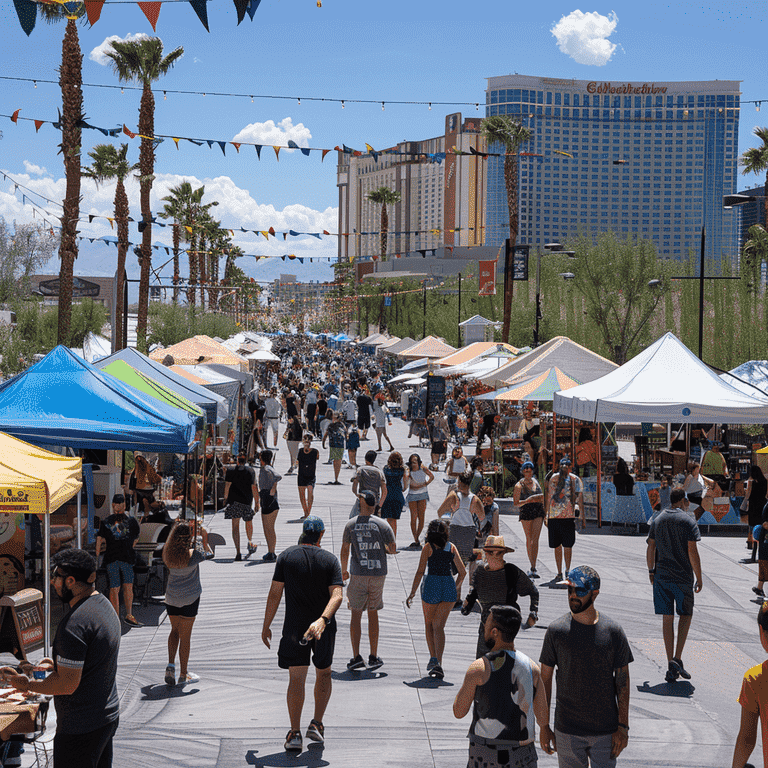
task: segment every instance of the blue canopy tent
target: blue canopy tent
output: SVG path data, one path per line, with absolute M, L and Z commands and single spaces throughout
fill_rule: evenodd
M 62 346 L 58 346 L 42 360 L 14 378 L 0 384 L 0 430 L 37 445 L 54 445 L 82 449 L 139 450 L 188 454 L 192 450 L 195 440 L 195 417 L 186 411 L 171 407 L 103 373 Z
M 122 360 L 132 367 L 146 375 L 197 405 L 205 412 L 207 424 L 217 424 L 226 420 L 228 412 L 225 398 L 200 385 L 194 383 L 172 371 L 167 367 L 153 360 L 132 348 L 125 348 L 92 363 L 97 368 L 102 369 L 116 360 Z

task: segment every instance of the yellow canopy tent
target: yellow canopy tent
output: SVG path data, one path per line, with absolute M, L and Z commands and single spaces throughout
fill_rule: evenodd
M 33 514 L 44 514 L 43 546 L 44 550 L 44 651 L 47 656 L 50 652 L 50 583 L 47 575 L 50 569 L 50 514 L 79 492 L 82 486 L 82 459 L 61 456 L 0 432 L 0 514 L 12 515 Z M 78 545 L 80 542 L 80 508 L 78 503 Z

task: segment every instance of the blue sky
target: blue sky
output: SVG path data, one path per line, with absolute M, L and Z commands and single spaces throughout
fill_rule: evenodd
M 371 2 L 364 0 L 306 0 L 263 0 L 252 23 L 248 17 L 237 27 L 232 0 L 212 0 L 208 4 L 211 33 L 206 33 L 188 2 L 164 2 L 156 31 L 167 51 L 183 45 L 185 54 L 157 89 L 207 91 L 206 97 L 157 93 L 156 133 L 228 141 L 239 137 L 245 141 L 329 148 L 343 144 L 364 150 L 366 142 L 377 148 L 440 134 L 448 112 L 482 113 L 486 77 L 515 73 L 579 79 L 661 81 L 722 79 L 742 81 L 742 100 L 765 100 L 761 114 L 750 104 L 741 109 L 739 152 L 755 144 L 752 127 L 767 124 L 768 88 L 764 76 L 766 6 L 762 3 L 614 2 L 609 5 L 554 2 L 527 4 L 502 0 L 471 4 L 442 0 Z M 278 163 L 271 149 L 263 149 L 260 162 L 253 147 L 211 149 L 168 140 L 158 146 L 153 211 L 168 188 L 185 179 L 206 187 L 206 200 L 219 200 L 215 213 L 225 227 L 306 231 L 337 231 L 336 156 L 282 151 Z M 0 170 L 47 197 L 60 201 L 65 189 L 56 129 L 0 117 Z M 5 32 L 0 76 L 57 80 L 64 25 L 39 22 L 29 38 L 21 31 L 11 0 L 0 0 L 0 25 Z M 109 36 L 153 35 L 151 26 L 136 4 L 107 3 L 94 27 L 79 26 L 84 82 L 114 85 L 117 81 L 99 54 Z M 60 100 L 59 86 L 0 80 L 1 114 L 55 120 Z M 139 92 L 85 87 L 83 92 L 88 122 L 103 127 L 127 126 L 137 130 Z M 305 257 L 335 256 L 335 238 L 269 238 L 238 234 L 235 239 L 247 253 L 274 256 L 290 253 Z M 282 273 L 297 273 L 300 279 L 326 279 L 332 274 L 326 264 L 247 259 L 239 264 L 256 279 L 271 279 Z M 77 274 L 112 274 L 116 255 L 115 248 L 82 241 Z M 114 188 L 84 181 L 82 214 L 110 214 Z M 9 220 L 31 220 L 31 208 L 0 176 L 0 214 Z M 107 221 L 97 219 L 80 227 L 83 236 L 114 235 Z M 106 138 L 96 131 L 83 131 L 84 153 Z M 214 97 L 212 92 L 298 97 L 286 99 Z M 138 184 L 128 185 L 132 212 L 138 219 Z M 156 229 L 152 240 L 170 243 L 170 230 Z M 129 142 L 131 158 L 138 159 L 138 140 L 110 139 Z M 345 99 L 347 104 L 312 102 L 309 97 Z M 434 102 L 432 107 L 397 105 L 394 101 Z M 746 188 L 762 181 L 752 176 L 742 178 Z M 131 256 L 128 271 L 135 277 L 139 268 Z M 468 102 L 469 106 L 437 105 L 441 102 Z M 153 257 L 156 265 L 167 259 L 162 251 Z M 373 99 L 376 104 L 354 104 L 355 99 Z

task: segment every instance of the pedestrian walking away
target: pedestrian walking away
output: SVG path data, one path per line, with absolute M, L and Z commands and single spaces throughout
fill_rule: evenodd
M 387 491 L 387 483 L 382 471 L 374 465 L 378 455 L 376 451 L 370 450 L 365 453 L 365 464 L 359 468 L 352 479 L 352 491 L 355 496 L 355 500 L 350 515 L 350 519 L 359 513 L 359 501 L 358 494 L 364 491 L 371 491 L 374 495 L 379 506 L 386 501 Z
M 548 707 L 552 697 L 552 682 L 557 667 L 557 679 L 554 731 L 550 728 L 548 710 L 545 724 L 540 724 L 540 741 L 542 749 L 549 755 L 557 751 L 559 768 L 614 768 L 618 757 L 627 745 L 629 736 L 629 666 L 633 658 L 625 633 L 619 624 L 595 609 L 595 602 L 600 590 L 600 577 L 595 569 L 582 564 L 567 573 L 569 613 L 549 624 L 539 658 Z
M 279 507 L 277 495 L 277 485 L 282 478 L 271 465 L 273 460 L 273 454 L 271 450 L 267 449 L 260 453 L 260 467 L 258 479 L 258 495 L 256 499 L 256 511 L 261 511 L 261 518 L 268 551 L 262 559 L 269 562 L 276 560 L 276 541 L 275 524 Z
M 445 521 L 437 519 L 430 522 L 427 528 L 426 540 L 406 605 L 409 609 L 417 590 L 421 584 L 421 595 L 425 626 L 426 641 L 431 655 L 426 669 L 430 677 L 443 679 L 444 675 L 442 660 L 445 643 L 445 626 L 449 615 L 457 600 L 461 585 L 466 576 L 466 569 L 457 549 L 449 540 L 449 526 Z M 452 574 L 452 564 L 458 575 L 455 583 Z
M 319 451 L 311 445 L 313 437 L 312 432 L 305 432 L 302 441 L 302 447 L 297 456 L 298 467 L 297 484 L 304 519 L 311 514 L 314 498 L 314 490 L 316 482 L 316 468 L 319 457 Z
M 322 519 L 316 516 L 311 516 L 304 520 L 300 544 L 284 550 L 277 559 L 271 587 L 268 595 L 261 638 L 267 648 L 271 648 L 271 625 L 283 596 L 286 604 L 284 621 L 278 651 L 278 666 L 289 671 L 287 699 L 290 728 L 285 741 L 285 750 L 299 753 L 303 747 L 301 723 L 306 678 L 311 660 L 316 669 L 317 680 L 314 689 L 314 714 L 306 733 L 306 738 L 323 744 L 325 738 L 323 719 L 332 691 L 331 667 L 333 659 L 336 630 L 335 614 L 342 602 L 343 583 L 340 563 L 333 554 L 320 548 L 325 528 Z
M 563 578 L 563 558 L 566 572 L 570 569 L 572 550 L 575 542 L 576 520 L 577 515 L 581 515 L 582 529 L 586 528 L 586 521 L 583 515 L 584 506 L 581 480 L 570 472 L 571 462 L 570 457 L 563 457 L 559 465 L 559 472 L 552 475 L 547 484 L 547 495 L 545 524 L 548 529 L 549 546 L 554 552 L 557 571 L 556 581 L 560 582 Z
M 191 633 L 198 611 L 202 590 L 198 566 L 207 558 L 194 546 L 192 526 L 178 519 L 174 524 L 163 548 L 163 562 L 168 569 L 168 579 L 166 587 L 165 600 L 166 610 L 171 626 L 168 642 L 168 664 L 165 671 L 165 683 L 171 686 L 177 684 L 175 663 L 177 650 L 180 664 L 178 685 L 199 682 L 199 677 L 187 669 L 191 647 Z
M 538 620 L 539 591 L 529 577 L 516 565 L 504 561 L 504 554 L 516 551 L 505 545 L 504 537 L 489 535 L 481 551 L 485 560 L 477 566 L 471 579 L 472 588 L 462 606 L 462 615 L 470 615 L 475 602 L 480 601 L 481 613 L 477 651 L 477 659 L 486 654 L 484 626 L 491 607 L 495 605 L 510 605 L 519 611 L 518 596 L 528 596 L 530 600 L 530 610 L 525 623 L 526 629 L 535 625 Z
M 383 590 L 388 568 L 386 554 L 395 555 L 397 552 L 393 530 L 386 520 L 373 516 L 376 500 L 372 491 L 364 491 L 359 495 L 360 513 L 345 525 L 340 556 L 343 581 L 348 581 L 347 594 L 348 605 L 351 611 L 350 630 L 352 657 L 347 665 L 350 670 L 362 669 L 367 666 L 360 653 L 362 612 L 367 611 L 370 651 L 367 665 L 368 670 L 376 670 L 384 663 L 378 655 L 379 625 L 378 613 L 383 607 Z
M 650 581 L 653 587 L 653 596 L 655 613 L 662 616 L 662 630 L 668 665 L 665 681 L 672 683 L 680 677 L 689 680 L 691 676 L 683 666 L 682 657 L 692 619 L 695 594 L 702 590 L 702 575 L 700 559 L 697 546 L 700 536 L 698 525 L 688 513 L 689 503 L 682 489 L 676 488 L 670 493 L 671 508 L 661 512 L 651 521 L 648 534 L 646 555 Z M 677 639 L 675 643 L 674 620 L 675 607 L 678 615 Z
M 140 625 L 133 615 L 132 607 L 133 601 L 134 565 L 136 561 L 135 544 L 140 532 L 140 526 L 137 520 L 126 515 L 126 503 L 124 494 L 114 494 L 112 501 L 112 514 L 101 523 L 97 536 L 95 553 L 97 558 L 104 551 L 102 565 L 107 571 L 109 591 L 109 599 L 117 615 L 120 616 L 119 605 L 120 591 L 122 587 L 126 623 L 133 626 Z
M 227 470 L 225 474 L 225 481 L 224 496 L 228 506 L 225 510 L 225 518 L 232 521 L 232 537 L 236 552 L 235 561 L 242 560 L 240 545 L 240 519 L 244 521 L 246 534 L 248 542 L 247 549 L 249 555 L 256 550 L 257 546 L 253 544 L 253 533 L 254 501 L 258 499 L 258 489 L 254 470 L 246 465 L 246 454 L 241 452 L 237 458 L 237 465 Z
M 485 653 L 470 665 L 453 705 L 454 717 L 463 718 L 472 707 L 473 711 L 469 734 L 469 753 L 468 768 L 535 768 L 538 764 L 535 743 L 535 722 L 542 728 L 548 723 L 548 705 L 539 666 L 525 654 L 516 650 L 514 642 L 522 623 L 520 612 L 516 608 L 506 605 L 494 605 L 489 608 L 487 617 L 481 628 Z
M 116 677 L 121 631 L 120 621 L 107 599 L 95 590 L 97 562 L 89 553 L 79 549 L 68 549 L 53 555 L 51 581 L 54 594 L 70 608 L 59 623 L 53 643 L 53 659 L 43 659 L 39 665 L 53 670 L 44 680 L 30 679 L 32 664 L 22 664 L 23 674 L 19 674 L 13 666 L 0 669 L 3 679 L 19 691 L 52 696 L 56 712 L 56 731 L 53 741 L 53 761 L 56 768 L 112 768 L 113 738 L 119 724 L 119 701 L 116 683 Z

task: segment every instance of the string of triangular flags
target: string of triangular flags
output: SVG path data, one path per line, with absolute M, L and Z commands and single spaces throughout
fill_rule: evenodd
M 294 237 L 311 236 L 321 240 L 324 236 L 333 237 L 345 237 L 380 236 L 380 230 L 370 231 L 335 233 L 324 230 L 320 232 L 303 232 L 290 229 L 277 231 L 273 226 L 266 229 L 251 229 L 222 226 L 221 229 L 228 231 L 233 238 L 237 232 L 264 236 L 268 241 L 270 236 L 277 238 L 281 234 L 286 241 L 288 236 Z M 441 229 L 437 228 L 414 230 L 388 231 L 388 235 L 412 236 L 425 235 L 440 236 L 453 233 L 458 234 L 465 232 L 483 231 L 484 227 L 458 227 Z M 21 188 L 28 194 L 22 194 L 22 204 L 36 205 L 27 195 L 34 195 L 51 204 L 61 208 L 61 204 L 27 187 L 4 172 L 0 171 L 0 176 L 14 184 L 14 194 Z M 87 223 L 93 223 L 94 219 L 104 219 L 110 222 L 110 226 L 114 227 L 115 217 L 90 213 L 87 217 Z M 153 215 L 151 225 L 165 228 L 174 226 L 173 223 L 161 221 Z M 143 232 L 146 226 L 143 220 L 137 221 L 129 215 L 128 222 L 137 224 L 138 232 Z M 201 223 L 194 225 L 182 225 L 191 235 L 194 228 L 204 229 L 205 225 Z M 40 211 L 51 217 L 58 216 L 44 209 L 40 207 Z M 78 222 L 85 223 L 86 218 L 79 218 Z
M 116 4 L 108 0 L 14 0 L 14 4 L 20 24 L 24 32 L 29 36 L 35 27 L 37 19 L 37 4 L 60 5 L 66 18 L 78 19 L 82 14 L 84 5 L 89 24 L 93 26 L 99 19 L 105 4 Z M 155 31 L 163 2 L 189 2 L 205 29 L 210 32 L 206 4 L 208 0 L 155 0 L 151 1 L 138 1 L 137 4 Z M 247 14 L 252 21 L 262 0 L 233 0 L 237 16 L 237 25 L 241 23 Z M 316 0 L 316 7 L 322 8 L 322 0 Z
M 448 155 L 477 157 L 483 159 L 490 157 L 503 157 L 506 153 L 482 152 L 472 147 L 466 151 L 453 147 L 447 152 L 406 152 L 393 148 L 376 150 L 367 142 L 365 152 L 343 145 L 337 145 L 332 148 L 302 147 L 292 140 L 288 140 L 288 145 L 274 145 L 243 141 L 239 142 L 189 137 L 179 135 L 161 134 L 146 136 L 130 130 L 125 124 L 120 128 L 105 128 L 89 124 L 82 120 L 77 123 L 80 128 L 97 130 L 106 136 L 115 137 L 121 133 L 132 139 L 138 138 L 153 140 L 158 144 L 167 139 L 171 139 L 178 149 L 182 141 L 198 146 L 219 147 L 225 156 L 227 145 L 233 146 L 238 154 L 241 146 L 253 146 L 260 161 L 262 148 L 272 148 L 278 162 L 280 150 L 287 149 L 298 150 L 305 156 L 310 156 L 311 152 L 321 153 L 321 163 L 329 152 L 336 151 L 355 157 L 369 155 L 377 163 L 380 155 L 422 158 L 431 163 L 442 163 Z M 61 121 L 40 120 L 20 116 L 21 108 L 9 115 L 0 113 L 0 117 L 7 117 L 17 125 L 19 120 L 34 122 L 37 132 L 45 123 L 61 129 Z M 573 158 L 579 153 L 570 153 L 552 149 L 551 154 L 562 155 Z M 535 157 L 544 157 L 544 154 L 520 152 L 520 156 Z

